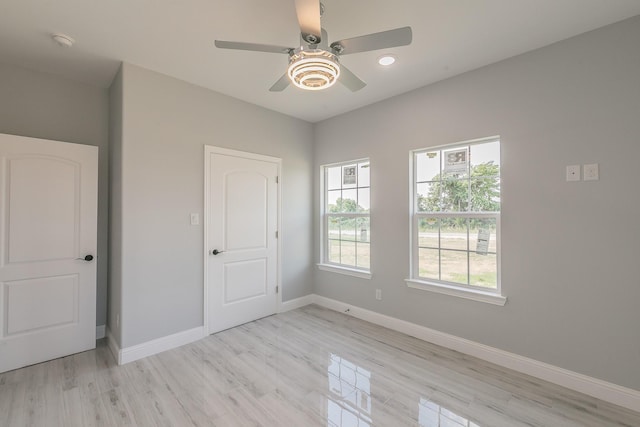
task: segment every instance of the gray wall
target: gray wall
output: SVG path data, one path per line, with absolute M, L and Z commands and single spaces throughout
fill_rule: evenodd
M 124 64 L 122 70 L 122 136 L 120 149 L 120 213 L 121 229 L 111 231 L 120 233 L 121 243 L 117 251 L 121 261 L 122 327 L 121 347 L 127 347 L 203 325 L 203 228 L 189 225 L 189 213 L 194 212 L 203 213 L 204 144 L 213 145 L 283 158 L 282 242 L 283 246 L 282 261 L 283 301 L 312 293 L 311 269 L 312 257 L 312 127 L 310 123 L 295 119 L 135 66 Z
M 51 75 L 4 64 L 0 64 L 0 133 L 10 134 L 82 144 L 99 146 L 98 230 L 97 275 L 97 325 L 105 325 L 107 318 L 108 231 L 108 90 L 67 80 Z
M 318 208 L 319 165 L 370 156 L 372 168 L 372 281 L 364 280 L 316 270 L 314 291 L 318 294 L 638 390 L 640 390 L 640 343 L 638 331 L 640 324 L 640 267 L 639 256 L 640 168 L 640 18 L 633 19 L 570 39 L 317 124 L 315 130 L 316 212 Z M 509 302 L 501 307 L 408 288 L 403 281 L 409 272 L 409 150 L 494 135 L 502 135 L 502 285 Z M 564 182 L 565 165 L 599 162 L 601 178 L 598 182 Z M 375 288 L 382 289 L 383 301 L 374 300 Z

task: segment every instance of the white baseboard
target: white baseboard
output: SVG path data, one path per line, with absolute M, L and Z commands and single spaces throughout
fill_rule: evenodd
M 106 334 L 106 325 L 99 325 L 97 326 L 96 327 L 96 340 L 99 339 L 105 338 Z
M 123 348 L 119 350 L 118 364 L 125 364 L 146 357 L 182 346 L 201 339 L 205 336 L 203 325 L 195 328 L 152 340 L 144 343 L 129 347 Z
M 168 336 L 159 338 L 151 341 L 134 346 L 121 349 L 120 348 L 113 337 L 110 330 L 106 327 L 106 335 L 108 339 L 108 345 L 114 357 L 119 365 L 124 364 L 187 344 L 198 340 L 206 336 L 204 331 L 204 327 L 198 327 Z M 315 295 L 306 295 L 306 296 L 284 302 L 280 304 L 279 312 L 284 312 L 292 310 L 314 303 L 314 299 Z
M 289 311 L 309 305 L 314 303 L 314 299 L 317 295 L 312 294 L 308 295 L 302 297 L 282 302 L 279 309 L 279 313 L 281 313 Z
M 567 388 L 634 411 L 640 412 L 640 391 L 631 389 L 561 368 L 532 359 L 475 342 L 382 314 L 318 295 L 312 295 L 309 299 L 321 306 L 332 310 L 341 312 L 366 321 L 466 354 Z

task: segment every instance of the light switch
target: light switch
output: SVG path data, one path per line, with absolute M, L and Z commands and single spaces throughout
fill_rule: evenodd
M 583 176 L 584 181 L 600 180 L 599 179 L 599 167 L 597 163 L 595 164 L 586 164 L 583 166 L 584 178 Z
M 580 165 L 571 165 L 566 167 L 566 181 L 580 181 Z
M 192 226 L 195 225 L 199 225 L 199 214 L 197 213 L 191 213 L 190 216 L 190 222 Z

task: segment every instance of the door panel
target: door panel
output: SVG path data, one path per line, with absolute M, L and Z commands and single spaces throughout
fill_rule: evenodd
M 276 313 L 277 308 L 278 248 L 276 235 L 278 220 L 278 190 L 277 177 L 279 170 L 279 159 L 211 147 L 206 148 L 207 235 L 206 239 L 209 253 L 207 257 L 207 293 L 209 334 Z M 212 254 L 214 249 L 220 252 Z
M 55 158 L 47 158 L 28 156 L 22 156 L 7 159 L 7 171 L 6 178 L 9 184 L 8 215 L 5 220 L 5 229 L 9 230 L 8 237 L 8 263 L 54 260 L 73 257 L 77 250 L 77 237 L 76 220 L 78 216 L 80 200 L 76 199 L 76 189 L 80 183 L 80 165 L 76 162 L 70 162 Z
M 78 322 L 78 275 L 38 278 L 4 283 L 5 309 L 7 319 L 5 337 L 20 333 L 40 332 L 43 328 L 50 328 Z
M 260 248 L 265 249 L 267 245 L 268 209 L 267 203 L 268 199 L 268 177 L 255 172 L 239 171 L 233 171 L 224 175 L 223 180 L 224 203 L 225 209 L 223 220 L 222 229 L 225 236 L 225 247 L 229 250 L 256 249 Z
M 84 261 L 85 255 L 96 255 L 97 231 L 97 173 L 98 151 L 96 147 L 8 135 L 0 135 L 0 298 L 0 372 L 95 348 L 96 294 L 96 261 Z
M 246 300 L 253 297 L 265 296 L 268 288 L 267 263 L 266 257 L 261 259 L 241 261 L 237 262 L 229 262 L 224 264 L 224 304 L 228 304 Z

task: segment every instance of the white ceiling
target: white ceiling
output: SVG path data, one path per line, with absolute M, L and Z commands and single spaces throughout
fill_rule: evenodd
M 354 94 L 339 84 L 320 92 L 305 91 L 289 86 L 284 92 L 272 93 L 267 89 L 286 71 L 287 55 L 216 49 L 213 44 L 214 39 L 272 44 L 296 47 L 300 42 L 293 0 L 0 0 L 0 61 L 105 87 L 109 85 L 121 61 L 147 68 L 292 116 L 315 122 L 584 32 L 640 14 L 640 0 L 323 0 L 325 11 L 322 23 L 332 41 L 410 25 L 413 30 L 413 42 L 410 46 L 343 56 L 340 61 L 369 85 Z M 76 45 L 69 49 L 60 48 L 49 37 L 54 32 L 66 33 L 76 39 Z M 393 53 L 398 59 L 394 66 L 386 69 L 376 63 L 381 53 Z

